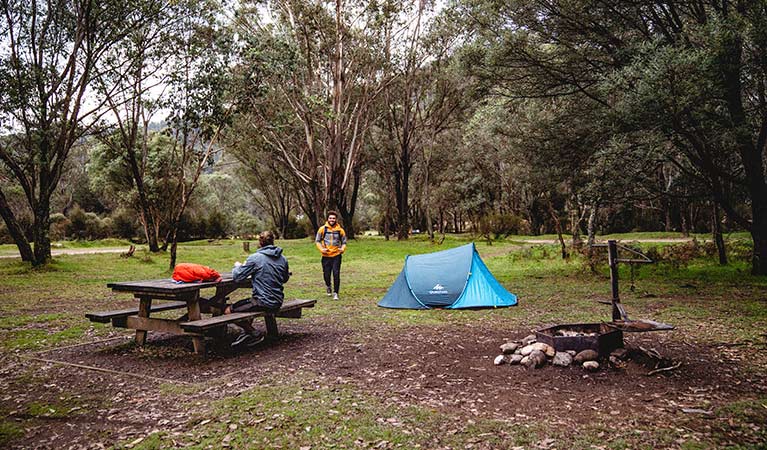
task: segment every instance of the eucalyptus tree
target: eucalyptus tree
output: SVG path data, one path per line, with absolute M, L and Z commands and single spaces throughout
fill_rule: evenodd
M 50 258 L 50 200 L 61 177 L 63 168 L 72 146 L 91 131 L 103 112 L 103 104 L 89 95 L 94 75 L 104 71 L 117 70 L 105 57 L 111 48 L 124 39 L 128 31 L 143 23 L 145 17 L 135 12 L 131 2 L 82 0 L 62 1 L 0 1 L 0 126 L 5 137 L 0 143 L 0 160 L 23 190 L 33 217 L 32 233 L 34 252 L 19 230 L 15 214 L 8 206 L 4 194 L 0 190 L 0 212 L 13 236 L 22 258 L 36 266 L 43 264 Z
M 310 5 L 296 5 L 300 9 L 296 13 L 291 4 L 277 5 L 275 22 L 262 24 L 263 11 L 255 7 L 241 10 L 237 16 L 236 28 L 242 40 L 238 64 L 235 68 L 235 116 L 231 129 L 227 130 L 227 150 L 246 166 L 262 171 L 257 165 L 266 160 L 278 163 L 285 168 L 299 204 L 314 228 L 319 227 L 323 209 L 320 164 L 322 152 L 322 140 L 318 119 L 324 115 L 323 104 L 319 96 L 322 89 L 315 56 L 315 44 L 319 38 L 317 27 L 308 17 L 322 17 L 304 9 Z M 258 189 L 268 187 L 259 182 Z M 253 182 L 259 178 L 247 176 Z
M 767 178 L 764 161 L 767 143 L 767 87 L 763 81 L 767 71 L 767 6 L 759 1 L 729 2 L 699 0 L 684 2 L 652 1 L 627 2 L 611 0 L 597 2 L 556 0 L 489 2 L 479 0 L 457 3 L 478 33 L 472 60 L 480 77 L 491 87 L 501 86 L 520 96 L 541 97 L 578 95 L 611 110 L 617 126 L 616 133 L 643 131 L 660 133 L 677 151 L 666 155 L 667 161 L 701 180 L 729 218 L 751 232 L 754 245 L 752 272 L 767 275 Z M 743 214 L 736 203 L 741 193 L 746 196 L 749 213 Z
M 242 8 L 238 13 L 238 34 L 243 40 L 242 72 L 249 74 L 237 98 L 244 99 L 236 113 L 250 115 L 252 124 L 258 128 L 273 154 L 291 173 L 298 191 L 300 203 L 313 225 L 318 225 L 325 209 L 337 209 L 343 218 L 348 234 L 354 235 L 353 219 L 362 172 L 361 161 L 372 116 L 372 104 L 388 81 L 381 73 L 380 48 L 371 34 L 374 17 L 365 3 L 339 0 L 332 2 L 316 0 L 309 2 L 285 1 L 268 2 L 265 8 Z
M 168 66 L 168 95 L 162 101 L 163 106 L 170 111 L 167 120 L 169 132 L 173 139 L 171 166 L 176 170 L 171 183 L 170 198 L 174 200 L 167 209 L 164 219 L 166 226 L 162 249 L 170 248 L 170 268 L 175 267 L 179 226 L 204 170 L 208 170 L 220 156 L 222 148 L 219 142 L 222 131 L 230 122 L 234 105 L 231 101 L 231 76 L 230 69 L 234 38 L 220 11 L 220 2 L 213 0 L 200 0 L 187 2 L 172 2 L 175 13 L 181 18 L 178 22 L 177 31 L 170 35 L 171 55 L 166 62 Z
M 150 137 L 150 124 L 161 107 L 164 95 L 167 89 L 170 74 L 167 62 L 173 55 L 172 34 L 180 32 L 181 13 L 187 14 L 179 6 L 186 3 L 199 4 L 196 0 L 180 2 L 145 0 L 134 0 L 136 11 L 142 11 L 149 18 L 145 22 L 129 30 L 125 38 L 107 54 L 107 58 L 120 68 L 119 72 L 112 71 L 98 72 L 95 77 L 96 90 L 103 98 L 109 110 L 108 120 L 100 133 L 100 141 L 105 145 L 113 147 L 112 156 L 125 162 L 125 170 L 131 181 L 130 191 L 135 190 L 136 195 L 130 206 L 137 210 L 150 251 L 159 252 L 160 226 L 158 212 L 150 200 L 147 185 L 148 141 Z
M 297 209 L 297 199 L 296 192 L 290 172 L 272 155 L 270 144 L 252 123 L 240 123 L 251 120 L 252 116 L 244 114 L 237 115 L 233 121 L 230 132 L 225 133 L 224 145 L 229 155 L 233 155 L 242 169 L 240 178 L 245 181 L 252 191 L 252 199 L 261 209 L 269 214 L 274 228 L 279 231 L 280 236 L 285 236 L 288 230 L 291 216 Z
M 452 23 L 444 20 L 437 2 L 422 1 L 414 2 L 385 1 L 377 4 L 377 41 L 383 42 L 385 60 L 384 73 L 393 81 L 386 86 L 380 100 L 381 112 L 376 122 L 376 138 L 386 140 L 392 149 L 388 156 L 389 171 L 392 179 L 397 216 L 398 239 L 407 239 L 410 227 L 411 195 L 411 178 L 414 166 L 421 159 L 425 164 L 431 156 L 423 151 L 432 151 L 437 135 L 454 126 L 462 109 L 466 107 L 466 98 L 463 94 L 464 80 L 452 71 L 451 56 L 457 45 L 458 36 Z M 424 187 L 428 190 L 428 177 L 423 178 L 427 183 Z

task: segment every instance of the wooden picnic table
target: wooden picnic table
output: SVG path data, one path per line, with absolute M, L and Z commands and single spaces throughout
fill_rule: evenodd
M 145 345 L 148 331 L 159 331 L 172 334 L 192 336 L 195 354 L 205 354 L 205 336 L 221 335 L 227 324 L 245 321 L 262 315 L 266 319 L 267 337 L 274 338 L 278 333 L 275 317 L 285 317 L 296 318 L 301 317 L 301 308 L 314 306 L 316 300 L 295 300 L 285 302 L 279 313 L 269 314 L 262 312 L 223 314 L 229 295 L 240 288 L 247 288 L 250 295 L 251 283 L 250 278 L 237 282 L 232 277 L 231 273 L 222 273 L 222 280 L 218 282 L 178 283 L 171 279 L 120 282 L 106 284 L 115 292 L 131 293 L 139 302 L 139 308 L 89 313 L 85 316 L 92 321 L 105 323 L 111 321 L 113 326 L 137 330 L 135 337 L 137 345 Z M 176 319 L 150 317 L 150 313 L 184 308 L 187 313 Z M 204 297 L 200 295 L 202 289 L 216 288 L 213 297 Z M 203 318 L 201 314 L 211 314 L 211 318 Z M 156 299 L 162 303 L 153 303 Z

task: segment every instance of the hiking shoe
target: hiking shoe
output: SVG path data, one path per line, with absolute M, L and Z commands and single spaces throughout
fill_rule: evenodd
M 240 334 L 239 334 L 232 343 L 230 347 L 236 347 L 242 345 L 246 343 L 249 345 L 252 340 L 256 339 L 256 337 L 250 333 L 244 332 Z
M 333 293 L 333 300 L 339 300 L 339 297 L 337 293 Z
M 326 286 L 326 293 L 329 298 L 332 294 L 332 291 L 330 286 Z
M 244 343 L 250 336 L 248 333 L 241 333 L 231 342 L 231 347 L 235 347 L 240 345 Z
M 251 339 L 249 339 L 245 345 L 249 348 L 255 347 L 256 346 L 261 343 L 265 341 L 265 335 L 261 334 L 257 335 L 251 335 Z

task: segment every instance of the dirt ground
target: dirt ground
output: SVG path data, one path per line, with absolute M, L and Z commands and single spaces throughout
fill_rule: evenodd
M 712 428 L 732 430 L 732 442 L 760 446 L 735 428 L 718 422 L 708 411 L 737 400 L 767 395 L 767 375 L 743 361 L 759 349 L 740 346 L 705 346 L 693 343 L 680 331 L 626 335 L 628 349 L 658 350 L 664 361 L 638 358 L 588 374 L 580 367 L 528 369 L 518 366 L 492 365 L 502 343 L 528 335 L 530 331 L 474 327 L 446 328 L 426 327 L 399 329 L 384 327 L 362 331 L 346 330 L 327 320 L 314 319 L 281 322 L 281 339 L 244 351 L 231 350 L 225 342 L 211 346 L 208 358 L 194 356 L 189 338 L 155 335 L 144 349 L 133 347 L 128 333 L 119 334 L 114 339 L 41 352 L 5 356 L 0 362 L 0 409 L 25 429 L 24 436 L 12 442 L 12 448 L 101 448 L 157 430 L 184 430 L 197 413 L 189 404 L 203 406 L 207 401 L 232 395 L 286 372 L 308 371 L 333 383 L 349 384 L 398 405 L 420 405 L 434 408 L 457 420 L 484 418 L 577 430 L 580 424 L 599 422 L 608 427 L 650 428 L 681 422 L 691 435 L 709 433 Z M 75 404 L 65 417 L 29 416 L 21 405 L 31 402 Z M 662 367 L 680 364 L 677 368 L 648 376 L 660 363 Z M 168 386 L 181 387 L 168 396 Z

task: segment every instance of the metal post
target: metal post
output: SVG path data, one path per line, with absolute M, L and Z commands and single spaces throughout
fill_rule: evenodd
M 617 242 L 614 240 L 608 240 L 608 259 L 610 270 L 612 297 L 612 317 L 613 321 L 623 320 L 627 320 L 626 314 L 620 302 L 619 294 L 618 275 L 618 261 Z

